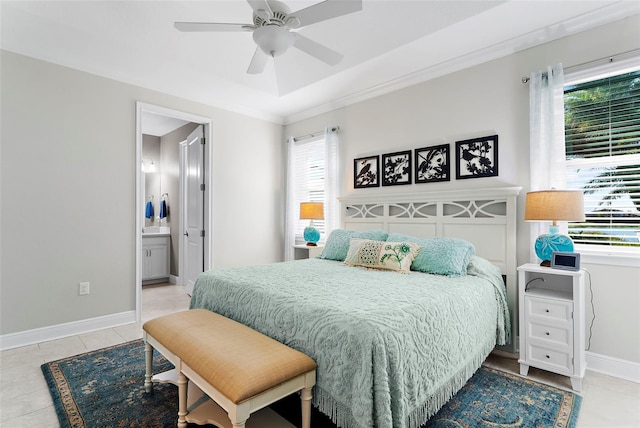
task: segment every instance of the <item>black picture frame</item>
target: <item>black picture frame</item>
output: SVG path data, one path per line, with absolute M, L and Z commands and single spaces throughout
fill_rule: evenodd
M 456 179 L 464 179 L 485 177 L 498 176 L 498 134 L 489 136 L 459 141 L 456 142 L 456 158 L 457 162 L 456 175 Z
M 403 151 L 385 154 L 382 155 L 382 186 L 404 185 L 412 183 L 412 153 L 410 149 L 406 151 Z
M 414 168 L 414 180 L 416 184 L 423 183 L 450 181 L 451 177 L 450 172 L 450 148 L 449 144 L 443 144 L 421 148 L 414 149 L 414 157 L 415 161 Z
M 354 188 L 361 188 L 380 187 L 380 176 L 379 157 L 377 154 L 376 156 L 372 156 L 354 159 L 353 172 L 354 170 Z

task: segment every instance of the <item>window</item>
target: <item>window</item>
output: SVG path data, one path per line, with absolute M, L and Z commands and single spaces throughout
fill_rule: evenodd
M 569 234 L 576 244 L 588 245 L 592 248 L 613 247 L 640 248 L 640 69 L 620 74 L 574 83 L 567 80 L 564 89 L 566 163 L 567 179 L 567 189 L 583 189 L 585 197 L 585 222 L 569 224 Z
M 304 228 L 309 225 L 309 220 L 299 220 L 299 206 L 301 202 L 325 202 L 325 157 L 326 153 L 325 138 L 306 140 L 292 143 L 296 145 L 294 159 L 293 201 L 295 213 L 295 238 L 297 243 L 304 243 L 303 234 Z M 325 220 L 314 220 L 314 225 L 321 235 L 323 241 L 325 237 Z

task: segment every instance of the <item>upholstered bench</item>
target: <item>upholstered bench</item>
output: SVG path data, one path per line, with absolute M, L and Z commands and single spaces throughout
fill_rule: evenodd
M 154 381 L 162 382 L 164 378 L 153 376 L 152 357 L 154 347 L 176 367 L 179 400 L 178 417 L 178 427 L 185 428 L 188 422 L 221 424 L 227 427 L 228 421 L 219 421 L 219 414 L 206 416 L 195 416 L 195 411 L 187 408 L 190 384 L 194 384 L 224 411 L 234 428 L 242 428 L 251 414 L 288 395 L 300 391 L 302 404 L 302 428 L 310 427 L 311 389 L 315 384 L 316 364 L 310 357 L 248 327 L 208 310 L 196 309 L 166 315 L 146 322 L 143 326 L 146 359 L 145 390 L 150 393 Z M 190 398 L 193 407 L 194 397 Z

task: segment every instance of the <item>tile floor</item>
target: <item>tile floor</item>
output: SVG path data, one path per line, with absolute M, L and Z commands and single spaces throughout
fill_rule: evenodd
M 9 428 L 58 427 L 57 417 L 45 382 L 39 366 L 45 362 L 136 339 L 141 337 L 141 324 L 133 324 L 9 350 L 0 352 L 0 426 Z M 583 403 L 577 428 L 640 428 L 640 384 L 627 381 L 588 371 L 583 383 Z M 158 316 L 188 308 L 189 299 L 182 287 L 168 284 L 154 285 L 143 288 L 143 322 Z M 531 368 L 529 376 L 543 382 L 570 389 L 570 383 L 568 378 Z M 517 373 L 518 369 L 517 360 L 491 355 L 485 364 Z

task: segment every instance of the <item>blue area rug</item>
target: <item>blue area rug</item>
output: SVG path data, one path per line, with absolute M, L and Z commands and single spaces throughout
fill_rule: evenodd
M 60 426 L 64 428 L 131 427 L 166 427 L 177 426 L 177 387 L 170 384 L 155 384 L 152 393 L 148 394 L 144 391 L 145 360 L 143 340 L 130 342 L 46 363 L 41 367 L 53 399 Z M 154 350 L 154 369 L 159 372 L 172 369 L 173 365 Z
M 424 425 L 425 428 L 468 427 L 575 427 L 582 398 L 576 394 L 533 381 L 522 377 L 485 367 L 481 367 L 470 380 L 445 406 Z
M 43 364 L 42 370 L 49 386 L 61 427 L 88 428 L 113 427 L 174 427 L 177 420 L 177 387 L 169 384 L 155 384 L 152 394 L 144 393 L 144 346 L 142 339 Z M 422 428 L 475 427 L 575 427 L 582 398 L 571 392 L 545 385 L 522 377 L 482 366 L 456 395 L 435 415 Z M 293 395 L 271 407 L 295 425 L 300 420 L 299 399 Z M 313 409 L 312 428 L 335 428 L 327 417 Z M 154 358 L 154 371 L 158 372 L 171 369 L 172 365 L 155 351 Z

